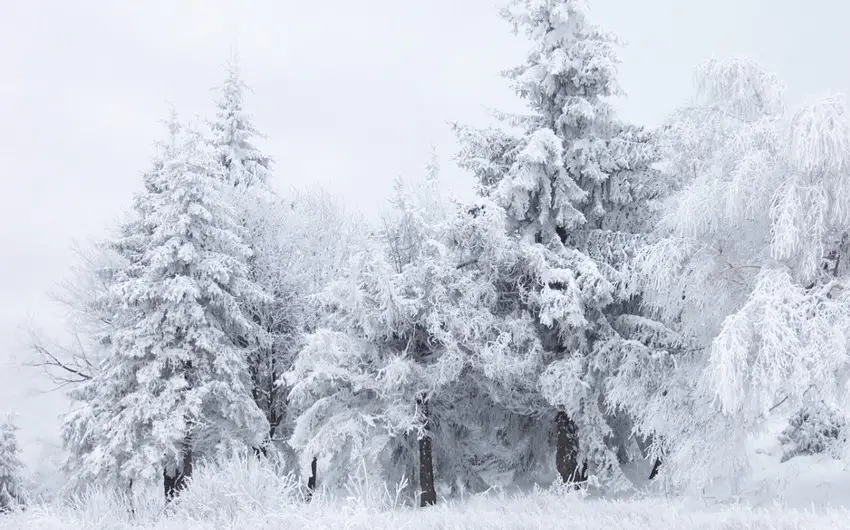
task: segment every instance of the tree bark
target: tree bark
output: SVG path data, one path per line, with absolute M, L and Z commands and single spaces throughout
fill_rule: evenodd
M 317 458 L 313 457 L 311 464 L 311 475 L 308 479 L 307 486 L 307 496 L 308 500 L 311 499 L 317 485 Z
M 437 497 L 435 489 L 432 453 L 432 441 L 428 431 L 430 427 L 430 416 L 428 403 L 424 397 L 417 398 L 417 404 L 423 412 L 425 419 L 424 429 L 425 433 L 418 439 L 419 451 L 419 478 L 421 494 L 420 499 L 420 506 L 423 507 L 435 505 L 437 502 Z
M 570 417 L 563 411 L 559 411 L 556 416 L 556 429 L 557 433 L 556 452 L 556 465 L 558 473 L 565 484 L 577 483 L 586 480 L 585 467 L 579 470 L 578 459 L 578 444 L 577 427 Z
M 653 480 L 657 475 L 660 467 L 661 467 L 662 463 L 662 461 L 660 457 L 655 460 L 652 469 L 649 475 L 649 480 Z
M 191 478 L 193 469 L 193 457 L 191 449 L 188 446 L 183 450 L 182 461 L 178 467 L 171 474 L 167 469 L 163 471 L 164 485 L 164 490 L 166 502 L 173 500 L 180 492 L 186 488 L 189 479 Z

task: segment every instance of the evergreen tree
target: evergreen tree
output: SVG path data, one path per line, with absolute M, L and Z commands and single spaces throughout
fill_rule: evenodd
M 294 283 L 286 277 L 285 256 L 281 256 L 282 249 L 291 247 L 292 242 L 286 240 L 287 209 L 270 187 L 272 160 L 253 144 L 254 139 L 263 137 L 254 126 L 251 116 L 244 110 L 244 96 L 249 89 L 242 79 L 238 56 L 234 53 L 227 65 L 227 78 L 219 89 L 216 116 L 210 123 L 211 134 L 210 143 L 224 180 L 231 187 L 226 196 L 237 212 L 237 219 L 247 235 L 245 241 L 253 253 L 247 262 L 249 278 L 265 289 L 272 296 L 267 300 L 241 299 L 239 303 L 245 313 L 256 325 L 261 335 L 234 337 L 239 343 L 252 349 L 249 364 L 252 397 L 269 421 L 269 431 L 262 444 L 255 449 L 267 455 L 276 440 L 285 439 L 289 426 L 284 388 L 277 384 L 284 371 L 289 367 L 299 332 L 296 322 L 302 316 L 298 313 L 303 307 Z
M 241 76 L 238 56 L 234 55 L 227 64 L 228 73 L 226 81 L 219 89 L 220 97 L 216 105 L 216 118 L 211 122 L 212 142 L 216 158 L 224 169 L 224 177 L 231 185 L 249 187 L 256 185 L 268 185 L 271 178 L 271 158 L 260 151 L 253 143 L 254 139 L 263 137 L 254 126 L 250 115 L 244 110 L 244 94 L 249 90 Z
M 128 264 L 140 252 L 133 241 L 141 242 L 144 229 L 141 224 L 139 211 L 129 211 L 117 226 L 109 230 L 110 236 L 86 246 L 78 245 L 74 247 L 78 262 L 72 269 L 71 279 L 63 283 L 53 298 L 65 308 L 69 330 L 74 340 L 69 344 L 47 344 L 42 337 L 35 336 L 31 345 L 37 358 L 34 364 L 43 368 L 57 387 L 75 386 L 91 379 L 108 353 L 112 332 L 116 329 L 122 313 L 120 305 L 109 294 L 110 289 L 127 271 Z M 163 121 L 168 133 L 166 140 L 156 143 L 156 153 L 151 162 L 151 167 L 142 179 L 148 193 L 158 193 L 161 188 L 162 172 L 168 159 L 179 149 L 179 138 L 181 127 L 176 111 L 172 108 L 168 119 Z M 112 243 L 120 238 L 125 242 L 120 247 Z M 139 208 L 144 206 L 136 201 Z
M 111 480 L 125 484 L 153 478 L 163 472 L 166 497 L 174 496 L 190 475 L 195 455 L 258 444 L 267 430 L 267 422 L 251 398 L 245 347 L 234 343 L 233 336 L 259 333 L 239 308 L 239 299 L 268 299 L 268 295 L 248 278 L 246 262 L 251 253 L 243 241 L 244 233 L 235 221 L 233 209 L 223 200 L 222 181 L 213 157 L 194 130 L 179 136 L 179 149 L 173 149 L 158 171 L 146 175 L 145 190 L 137 196 L 135 207 L 139 219 L 113 246 L 129 255 L 129 264 L 110 291 L 123 313 L 121 323 L 111 336 L 110 351 L 94 378 L 73 393 L 82 406 L 67 417 L 63 435 L 77 463 L 78 478 L 95 481 Z
M 10 417 L 7 421 L 0 422 L 0 512 L 8 511 L 19 505 L 23 500 L 21 486 L 21 473 L 22 465 L 19 459 L 19 449 L 16 435 L 17 428 Z
M 619 377 L 621 366 L 641 366 L 652 362 L 656 351 L 663 356 L 668 345 L 657 343 L 659 325 L 633 314 L 637 307 L 634 289 L 628 289 L 629 259 L 643 243 L 642 235 L 652 227 L 657 205 L 668 185 L 651 166 L 658 158 L 652 133 L 619 121 L 609 99 L 622 93 L 616 79 L 616 38 L 589 22 L 585 5 L 581 0 L 514 0 L 502 13 L 511 24 L 533 41 L 525 63 L 504 73 L 529 108 L 529 115 L 499 115 L 507 129 L 456 127 L 462 147 L 458 162 L 477 176 L 479 192 L 497 202 L 508 214 L 508 229 L 529 252 L 537 252 L 557 274 L 543 274 L 534 303 L 525 308 L 534 318 L 542 350 L 536 369 L 540 377 L 537 390 L 555 411 L 556 466 L 563 481 L 581 480 L 587 466 L 611 488 L 628 485 L 618 466 L 637 452 L 628 420 L 624 425 L 613 412 L 626 406 L 617 399 L 630 393 L 620 386 L 648 388 L 648 381 Z M 642 370 L 632 370 L 632 376 L 640 376 Z

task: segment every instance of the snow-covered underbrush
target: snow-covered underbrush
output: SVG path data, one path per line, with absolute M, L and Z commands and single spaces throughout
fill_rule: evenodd
M 778 504 L 719 503 L 715 500 L 691 501 L 649 496 L 620 501 L 593 500 L 574 493 L 552 492 L 540 490 L 516 496 L 493 493 L 445 502 L 428 509 L 406 506 L 392 488 L 362 479 L 352 481 L 345 493 L 333 496 L 320 493 L 309 503 L 305 501 L 303 487 L 290 477 L 278 475 L 272 464 L 251 457 L 199 467 L 190 488 L 168 507 L 164 507 L 160 489 L 152 487 L 129 498 L 96 489 L 72 499 L 54 500 L 30 505 L 27 510 L 0 516 L 0 529 L 86 530 L 149 529 L 303 529 L 311 528 L 472 529 L 568 528 L 573 529 L 682 529 L 686 528 L 785 529 L 840 528 L 846 525 L 850 512 L 840 507 L 820 509 L 794 509 Z

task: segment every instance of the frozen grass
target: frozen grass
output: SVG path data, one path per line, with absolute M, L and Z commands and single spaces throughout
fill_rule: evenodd
M 438 505 L 428 509 L 404 507 L 393 490 L 362 480 L 353 482 L 347 494 L 332 498 L 320 495 L 308 504 L 303 501 L 303 493 L 295 481 L 278 475 L 270 464 L 248 458 L 199 468 L 192 486 L 171 506 L 164 508 L 157 488 L 138 494 L 131 500 L 96 490 L 77 500 L 54 501 L 32 505 L 27 511 L 0 516 L 0 529 L 106 530 L 131 529 L 297 529 L 323 528 L 344 529 L 511 529 L 532 528 L 613 529 L 809 529 L 846 527 L 850 512 L 842 508 L 827 508 L 816 513 L 774 506 L 757 508 L 747 505 L 717 505 L 652 498 L 626 501 L 583 500 L 576 494 L 562 494 L 539 491 L 522 496 L 486 495 Z

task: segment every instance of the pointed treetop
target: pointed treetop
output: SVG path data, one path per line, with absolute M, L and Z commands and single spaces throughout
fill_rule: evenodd
M 260 151 L 253 143 L 254 138 L 264 137 L 254 126 L 251 116 L 244 109 L 244 94 L 251 89 L 243 82 L 238 52 L 234 49 L 226 65 L 227 77 L 225 81 L 217 90 L 220 95 L 217 105 L 216 117 L 211 124 L 213 135 L 212 142 L 217 158 L 224 169 L 225 178 L 235 186 L 267 185 L 270 178 L 272 159 Z
M 168 116 L 160 121 L 166 128 L 168 134 L 166 139 L 158 141 L 156 145 L 161 150 L 159 156 L 166 156 L 178 146 L 180 134 L 183 130 L 183 123 L 181 122 L 179 114 L 174 104 L 169 102 L 168 104 Z
M 429 160 L 426 166 L 426 180 L 434 186 L 439 179 L 439 174 L 441 169 L 437 152 L 436 146 L 432 144 L 430 150 Z

